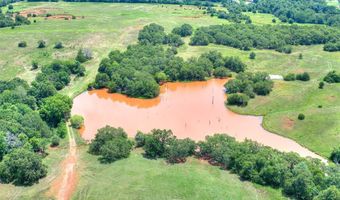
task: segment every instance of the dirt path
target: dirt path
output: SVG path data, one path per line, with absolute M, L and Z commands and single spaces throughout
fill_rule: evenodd
M 52 185 L 52 192 L 56 198 L 58 200 L 67 200 L 71 199 L 71 196 L 75 188 L 77 179 L 76 178 L 76 171 L 77 157 L 76 144 L 73 131 L 69 126 L 67 126 L 69 142 L 69 151 L 67 156 L 65 160 L 63 161 L 62 166 L 62 176 L 56 179 Z

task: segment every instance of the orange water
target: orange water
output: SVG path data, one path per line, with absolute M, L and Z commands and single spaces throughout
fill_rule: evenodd
M 238 140 L 243 140 L 247 138 L 282 151 L 293 151 L 298 153 L 302 156 L 320 157 L 291 140 L 264 130 L 261 125 L 262 121 L 262 117 L 240 115 L 232 112 L 227 109 L 224 104 L 226 97 L 223 86 L 227 79 L 212 79 L 208 81 L 183 83 L 167 83 L 161 86 L 161 93 L 157 98 L 151 99 L 142 99 L 130 98 L 124 95 L 118 94 L 110 94 L 103 90 L 95 90 L 83 93 L 74 99 L 72 114 L 78 114 L 83 116 L 85 120 L 85 126 L 82 132 L 82 137 L 87 140 L 93 139 L 98 129 L 106 125 L 110 125 L 114 127 L 121 127 L 127 132 L 129 136 L 134 136 L 138 130 L 144 132 L 148 132 L 154 128 L 163 129 L 171 129 L 178 138 L 184 138 L 188 137 L 195 140 L 203 140 L 206 135 L 212 135 L 215 133 L 225 133 L 236 138 Z

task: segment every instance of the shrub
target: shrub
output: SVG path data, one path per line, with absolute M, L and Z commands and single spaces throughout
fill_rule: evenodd
M 339 164 L 340 164 L 340 146 L 336 147 L 338 148 L 334 148 L 330 156 L 330 158 L 334 163 Z
M 216 78 L 222 78 L 231 77 L 232 75 L 231 73 L 227 68 L 223 67 L 216 67 L 218 68 L 214 69 L 213 74 Z
M 8 5 L 8 9 L 11 10 L 14 8 L 13 5 L 9 4 L 11 5 Z
M 78 115 L 73 115 L 75 116 L 72 116 L 70 120 L 71 124 L 72 127 L 78 129 L 80 129 L 84 122 L 84 118 L 82 116 Z
M 274 82 L 268 81 L 258 81 L 260 82 L 256 82 L 253 87 L 253 91 L 258 95 L 263 95 L 263 96 L 267 95 L 272 91 L 273 83 Z
M 288 45 L 284 46 L 282 46 L 277 48 L 276 50 L 279 52 L 289 54 L 292 52 L 292 47 Z
M 232 71 L 237 72 L 235 73 L 243 72 L 245 70 L 246 66 L 240 59 L 239 57 L 226 57 L 225 60 L 225 67 L 226 67 Z
M 59 146 L 60 141 L 59 137 L 55 135 L 55 137 L 54 135 L 51 139 L 51 147 L 54 147 Z
M 300 53 L 298 58 L 301 59 L 303 59 L 303 55 Z
M 305 72 L 301 74 L 297 74 L 296 76 L 296 80 L 305 81 L 309 81 L 310 79 L 310 77 L 308 73 L 306 72 Z
M 145 144 L 143 147 L 145 154 L 146 157 L 155 159 L 156 158 L 161 158 L 165 156 L 165 152 L 166 146 L 168 146 L 175 138 L 171 130 L 167 130 L 153 129 L 145 138 Z
M 228 94 L 227 100 L 227 104 L 229 105 L 246 106 L 247 106 L 249 99 L 249 97 L 247 95 L 243 94 L 230 94 L 229 96 Z
M 38 48 L 45 48 L 46 46 L 46 42 L 43 40 L 39 40 L 38 43 Z
M 276 19 L 274 17 L 272 20 L 272 23 L 276 23 Z
M 107 126 L 98 130 L 94 140 L 91 141 L 89 148 L 89 153 L 102 156 L 98 159 L 102 162 L 106 163 L 110 163 L 120 159 L 126 158 L 129 156 L 133 146 L 133 142 L 129 140 L 128 141 L 127 135 L 123 129 L 119 128 L 115 128 L 108 126 Z
M 37 61 L 32 61 L 32 65 L 31 69 L 34 70 L 38 68 L 39 66 Z
M 18 43 L 18 47 L 22 48 L 27 47 L 27 45 L 26 41 L 22 41 Z
M 324 82 L 322 81 L 320 82 L 319 83 L 319 89 L 323 89 L 324 87 Z
M 332 71 L 330 72 L 325 76 L 323 80 L 328 83 L 340 83 L 340 74 L 336 73 L 336 71 Z
M 305 115 L 301 113 L 298 115 L 298 119 L 300 120 L 304 120 L 305 119 Z
M 284 75 L 284 80 L 287 81 L 294 81 L 296 78 L 295 74 L 291 73 L 287 74 L 285 77 Z
M 251 52 L 249 56 L 250 59 L 255 59 L 256 55 L 254 52 Z
M 172 31 L 173 34 L 176 34 L 181 36 L 182 37 L 190 36 L 191 35 L 193 31 L 193 27 L 189 24 L 183 24 L 182 26 L 174 28 Z
M 168 146 L 166 146 L 165 155 L 165 157 L 169 163 L 178 163 L 185 162 L 187 157 L 193 155 L 195 151 L 196 147 L 196 145 L 194 141 L 190 139 L 186 138 L 188 139 L 178 139 L 172 140 Z
M 93 58 L 92 53 L 93 52 L 89 49 L 79 49 L 77 54 L 76 59 L 78 62 L 83 63 L 87 61 L 92 59 Z
M 139 131 L 138 131 L 136 135 L 135 136 L 136 147 L 143 147 L 145 144 L 145 139 L 146 135 L 143 133 Z
M 65 137 L 67 134 L 67 130 L 66 123 L 64 122 L 60 122 L 57 126 L 56 130 L 55 128 L 56 135 L 57 135 L 61 138 L 65 138 Z
M 54 48 L 57 49 L 62 49 L 63 47 L 63 46 L 62 42 L 56 42 Z

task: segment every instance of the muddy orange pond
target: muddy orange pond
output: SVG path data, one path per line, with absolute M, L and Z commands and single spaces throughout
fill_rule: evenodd
M 234 113 L 226 108 L 224 103 L 226 99 L 223 85 L 228 80 L 218 79 L 212 79 L 208 81 L 183 83 L 167 83 L 161 86 L 161 93 L 157 98 L 151 99 L 142 99 L 130 98 L 120 94 L 109 94 L 104 90 L 95 90 L 83 93 L 74 99 L 72 114 L 78 114 L 83 116 L 85 120 L 85 125 L 82 131 L 82 137 L 87 140 L 93 139 L 98 129 L 106 125 L 110 125 L 114 127 L 122 127 L 130 136 L 134 136 L 138 130 L 144 132 L 148 132 L 154 128 L 163 129 L 171 129 L 178 138 L 184 138 L 188 137 L 195 140 L 203 140 L 206 135 L 212 135 L 215 133 L 225 133 L 241 141 L 247 138 L 282 151 L 293 151 L 298 153 L 302 156 L 320 157 L 291 140 L 269 132 L 263 129 L 261 125 L 262 121 L 262 117 L 241 115 Z

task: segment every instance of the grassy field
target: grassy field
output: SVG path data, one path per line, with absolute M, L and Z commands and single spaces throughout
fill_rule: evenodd
M 253 50 L 256 54 L 256 60 L 249 59 L 249 52 L 227 47 L 215 45 L 210 45 L 206 47 L 187 46 L 181 48 L 179 54 L 185 58 L 198 55 L 209 50 L 216 50 L 227 56 L 239 56 L 247 65 L 249 71 L 261 71 L 276 74 L 284 75 L 288 73 L 300 73 L 305 71 L 310 73 L 311 77 L 311 81 L 307 82 L 293 81 L 295 82 L 276 81 L 273 91 L 269 96 L 263 97 L 257 97 L 249 102 L 248 107 L 228 107 L 234 111 L 242 114 L 261 115 L 265 115 L 263 125 L 266 129 L 276 133 L 293 139 L 317 153 L 323 156 L 328 157 L 333 147 L 339 144 L 340 138 L 340 106 L 340 84 L 326 84 L 325 89 L 318 89 L 318 84 L 327 73 L 332 70 L 340 71 L 340 52 L 326 52 L 322 50 L 322 46 L 301 46 L 293 47 L 293 54 L 284 54 L 269 50 Z M 297 119 L 298 113 L 304 113 L 306 118 L 303 122 Z M 298 59 L 300 52 L 303 56 L 303 59 Z M 323 108 L 317 108 L 320 104 Z
M 111 164 L 101 164 L 97 159 L 98 157 L 86 153 L 87 147 L 81 148 L 80 166 L 84 166 L 79 170 L 80 176 L 80 181 L 72 199 L 82 200 L 99 199 L 103 200 L 116 199 L 146 199 L 150 200 L 181 199 L 225 199 L 236 200 L 267 199 L 284 199 L 279 191 L 273 189 L 252 184 L 252 183 L 240 181 L 237 176 L 202 161 L 191 158 L 184 164 L 169 165 L 163 159 L 155 160 L 149 160 L 142 157 L 140 150 L 134 150 L 128 159 L 121 160 Z

